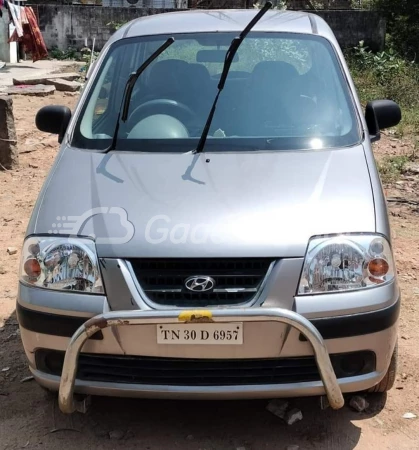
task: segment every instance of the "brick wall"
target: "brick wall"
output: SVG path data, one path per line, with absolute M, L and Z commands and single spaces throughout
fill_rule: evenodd
M 85 41 L 87 38 L 87 45 L 91 47 L 93 38 L 96 37 L 96 50 L 100 50 L 114 31 L 110 23 L 125 23 L 138 17 L 143 16 L 171 11 L 172 10 L 166 9 L 111 7 L 104 8 L 99 6 L 85 6 L 63 5 L 58 6 L 48 5 L 35 5 L 34 8 L 38 13 L 40 29 L 43 35 L 46 44 L 49 49 L 57 46 L 60 50 L 64 50 L 71 46 L 79 49 L 85 46 Z
M 112 26 L 107 25 L 111 23 L 125 23 L 137 17 L 171 11 L 167 9 L 138 8 L 87 6 L 65 5 L 35 5 L 34 8 L 38 13 L 40 28 L 48 48 L 57 47 L 63 51 L 70 46 L 79 48 L 84 47 L 85 39 L 90 47 L 94 36 L 96 39 L 96 49 L 100 50 L 113 32 Z M 334 31 L 341 46 L 345 48 L 356 46 L 360 40 L 364 40 L 366 45 L 375 50 L 383 49 L 386 27 L 385 19 L 377 12 L 369 11 L 356 11 L 352 10 L 344 11 L 323 10 L 315 12 L 325 19 Z

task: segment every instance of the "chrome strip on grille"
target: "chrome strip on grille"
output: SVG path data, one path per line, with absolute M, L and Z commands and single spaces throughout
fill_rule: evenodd
M 259 290 L 256 288 L 226 288 L 224 289 L 213 289 L 212 293 L 213 292 L 219 293 L 223 292 L 224 293 L 230 292 L 234 293 L 235 292 L 256 292 Z M 181 293 L 183 289 L 148 289 L 144 292 L 149 292 L 153 293 L 157 292 L 168 293 Z
M 275 261 L 271 258 L 219 258 L 177 259 L 132 259 L 127 262 L 136 281 L 140 291 L 151 303 L 173 307 L 235 306 L 249 304 L 262 289 Z M 215 280 L 215 288 L 209 291 L 191 291 L 185 288 L 185 280 L 192 276 L 208 276 Z

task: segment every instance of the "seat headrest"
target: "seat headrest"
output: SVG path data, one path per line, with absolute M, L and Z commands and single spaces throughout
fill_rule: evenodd
M 252 75 L 252 83 L 274 82 L 276 83 L 290 80 L 294 80 L 299 75 L 295 67 L 288 63 L 281 61 L 264 61 L 257 64 L 254 68 Z
M 184 72 L 186 71 L 189 64 L 185 61 L 173 59 L 169 59 L 167 60 L 163 60 L 158 62 L 152 66 L 149 77 L 149 87 L 151 90 L 164 88 L 164 90 L 176 90 L 179 82 L 184 78 Z
M 204 81 L 204 82 L 210 79 L 210 75 L 208 69 L 202 64 L 197 63 L 193 63 L 188 65 L 188 73 L 196 79 Z

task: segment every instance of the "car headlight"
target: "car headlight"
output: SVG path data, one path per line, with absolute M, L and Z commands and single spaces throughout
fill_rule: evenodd
M 24 243 L 22 253 L 20 272 L 20 280 L 27 284 L 50 289 L 102 294 L 104 291 L 99 268 L 95 245 L 92 240 L 79 238 L 35 237 L 29 237 Z
M 312 238 L 309 243 L 301 276 L 298 291 L 298 295 L 337 292 L 370 288 L 390 282 L 395 276 L 395 270 L 392 252 L 388 241 L 380 235 L 368 234 L 349 234 L 330 237 Z

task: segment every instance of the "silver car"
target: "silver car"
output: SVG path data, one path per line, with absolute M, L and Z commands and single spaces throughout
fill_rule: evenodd
M 85 401 L 74 394 L 167 398 L 230 399 L 326 395 L 333 409 L 343 407 L 343 393 L 370 390 L 384 393 L 394 384 L 397 358 L 397 328 L 400 300 L 385 200 L 370 143 L 379 139 L 381 129 L 395 125 L 402 119 L 399 107 L 388 99 L 369 102 L 364 114 L 339 45 L 325 21 L 312 14 L 269 10 L 269 2 L 262 10 L 194 11 L 155 15 L 134 20 L 115 32 L 88 73 L 88 80 L 73 114 L 64 106 L 46 106 L 37 113 L 36 122 L 39 130 L 58 134 L 61 149 L 36 203 L 23 246 L 17 312 L 24 346 L 32 374 L 41 386 L 59 393 L 60 409 L 67 413 L 85 408 Z

